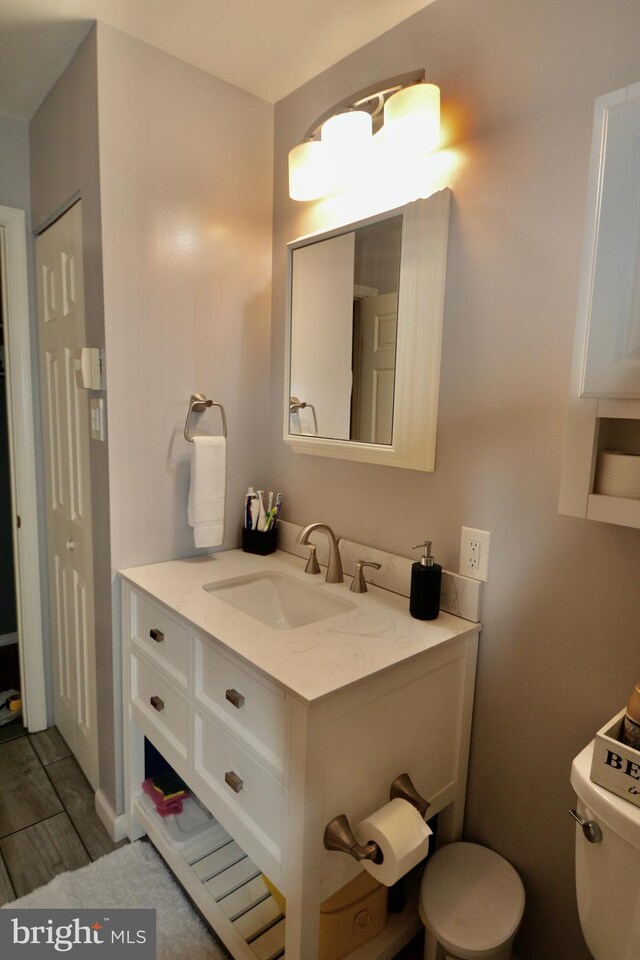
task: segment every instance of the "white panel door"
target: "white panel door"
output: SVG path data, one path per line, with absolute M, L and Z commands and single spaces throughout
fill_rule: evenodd
M 337 439 L 349 439 L 352 380 L 352 346 L 355 233 L 346 234 L 296 249 L 293 254 L 295 266 L 291 292 L 291 313 L 296 319 L 292 325 L 291 346 L 291 374 L 290 393 L 301 401 L 315 405 L 319 436 Z M 290 428 L 293 433 L 310 434 L 314 431 L 310 410 L 301 410 L 290 418 Z
M 88 392 L 76 384 L 74 356 L 86 344 L 84 307 L 81 202 L 77 202 L 68 212 L 36 239 L 39 351 L 47 510 L 47 547 L 54 683 L 54 720 L 94 789 L 98 787 L 98 755 L 96 713 L 96 686 L 90 473 Z
M 365 298 L 359 305 L 359 339 L 357 365 L 358 372 L 357 381 L 354 385 L 354 427 L 352 439 L 381 444 L 392 444 L 392 439 L 398 293 L 393 292 Z

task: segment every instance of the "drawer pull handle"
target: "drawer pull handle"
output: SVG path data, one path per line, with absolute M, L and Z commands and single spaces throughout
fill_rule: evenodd
M 152 696 L 150 699 L 150 704 L 155 710 L 159 712 L 163 710 L 165 705 L 163 700 L 158 696 Z
M 227 700 L 235 707 L 239 709 L 244 705 L 245 701 L 245 697 L 235 689 L 231 688 L 232 689 L 227 689 L 225 695 Z
M 243 788 L 243 781 L 237 774 L 232 771 L 225 773 L 225 782 L 235 793 L 239 793 Z
M 162 642 L 165 638 L 164 633 L 160 630 L 156 628 L 152 628 L 149 632 L 150 636 L 154 641 L 158 643 Z

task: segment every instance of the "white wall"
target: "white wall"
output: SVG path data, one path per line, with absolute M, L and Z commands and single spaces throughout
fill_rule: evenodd
M 191 393 L 200 391 L 225 407 L 228 428 L 227 499 L 224 547 L 238 546 L 244 494 L 249 484 L 262 487 L 266 484 L 270 347 L 269 335 L 273 108 L 265 102 L 111 28 L 98 23 L 98 89 L 108 417 L 111 561 L 114 579 L 114 688 L 116 692 L 116 724 L 119 719 L 119 592 L 115 574 L 119 568 L 195 554 L 193 535 L 186 522 L 191 448 L 182 435 Z M 219 434 L 218 411 L 203 413 L 200 426 Z
M 32 339 L 35 344 L 36 326 L 33 246 L 30 235 L 31 225 L 31 198 L 29 168 L 29 124 L 0 116 L 0 205 L 24 210 L 26 214 L 28 287 L 29 291 L 29 323 Z M 45 525 L 43 512 L 39 511 L 38 530 L 41 574 L 40 590 L 43 603 L 42 618 L 45 672 L 48 703 L 48 719 L 52 721 L 51 686 L 51 663 L 49 637 L 50 623 L 47 599 Z M 39 503 L 43 503 L 44 493 L 43 463 L 40 438 L 41 432 L 40 422 L 37 350 L 33 348 L 31 376 L 34 394 L 33 414 L 34 424 L 36 476 L 36 492 Z
M 569 783 L 570 760 L 624 703 L 639 673 L 640 592 L 637 587 L 640 532 L 557 515 L 557 503 L 577 298 L 594 98 L 640 78 L 640 5 L 632 0 L 440 0 L 306 84 L 276 106 L 272 411 L 269 486 L 283 490 L 288 521 L 327 521 L 344 537 L 409 556 L 412 545 L 428 536 L 438 560 L 457 570 L 461 525 L 491 530 L 491 563 L 483 611 L 465 837 L 488 844 L 512 860 L 524 879 L 528 905 L 516 952 L 524 960 L 588 960 L 579 927 L 574 894 L 574 828 L 567 811 L 574 801 Z M 460 162 L 454 178 L 448 265 L 436 472 L 428 474 L 308 456 L 291 451 L 281 440 L 286 242 L 323 226 L 321 205 L 290 202 L 287 193 L 287 153 L 317 116 L 351 93 L 373 83 L 421 66 L 442 91 L 443 121 Z
M 106 340 L 107 344 L 112 561 L 114 568 L 193 554 L 193 538 L 186 519 L 190 448 L 182 435 L 190 394 L 199 390 L 226 407 L 228 426 L 228 504 L 224 546 L 237 545 L 246 485 L 266 480 L 267 410 L 264 401 L 269 392 L 269 314 L 271 254 L 272 109 L 268 104 L 100 23 L 98 30 L 100 140 Z M 217 433 L 221 427 L 214 411 L 208 411 L 199 422 Z

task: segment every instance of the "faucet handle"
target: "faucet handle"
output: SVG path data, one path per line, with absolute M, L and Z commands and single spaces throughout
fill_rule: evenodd
M 355 569 L 355 574 L 350 588 L 350 592 L 359 593 L 367 592 L 367 585 L 363 573 L 363 567 L 367 566 L 376 569 L 380 569 L 382 564 L 368 560 L 360 560 L 356 562 Z
M 317 549 L 317 545 L 312 543 L 308 543 L 309 551 L 309 557 L 305 569 L 305 573 L 314 575 L 320 573 L 320 566 L 319 566 L 316 554 Z

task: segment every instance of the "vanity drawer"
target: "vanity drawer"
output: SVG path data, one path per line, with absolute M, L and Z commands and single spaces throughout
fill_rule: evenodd
M 142 658 L 132 654 L 131 659 L 131 692 L 132 708 L 136 716 L 136 720 L 142 729 L 162 752 L 163 743 L 168 743 L 170 748 L 186 760 L 188 752 L 189 718 L 189 709 L 187 701 L 165 680 L 160 672 L 156 670 Z
M 281 784 L 260 765 L 246 750 L 227 735 L 220 725 L 195 713 L 194 769 L 205 785 L 253 835 L 273 858 L 280 862 L 281 839 L 284 789 Z
M 187 627 L 175 619 L 161 607 L 155 604 L 142 595 L 131 591 L 131 636 L 134 643 L 139 644 L 154 661 L 171 676 L 173 680 L 186 689 L 189 675 L 190 645 L 190 633 Z
M 212 714 L 224 728 L 230 731 L 278 778 L 283 779 L 288 731 L 288 704 L 284 691 L 255 674 L 250 673 L 244 666 L 214 647 L 211 642 L 196 636 L 195 642 L 194 698 L 196 703 Z

